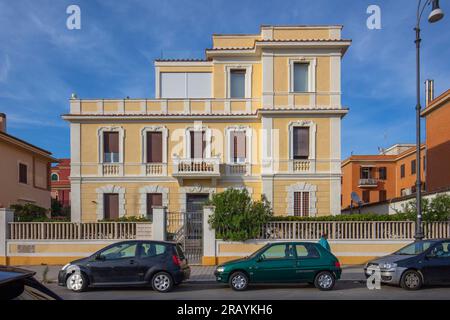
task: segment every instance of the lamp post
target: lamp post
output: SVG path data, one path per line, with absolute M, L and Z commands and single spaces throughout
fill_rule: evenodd
M 421 111 L 420 96 L 420 44 L 421 40 L 420 35 L 420 21 L 425 8 L 427 5 L 432 4 L 432 10 L 428 18 L 429 23 L 433 23 L 442 19 L 444 15 L 443 11 L 439 8 L 439 0 L 427 0 L 422 4 L 422 0 L 419 0 L 417 10 L 417 18 L 415 30 L 416 36 L 415 42 L 416 46 L 416 123 L 416 203 L 417 217 L 415 235 L 415 241 L 421 241 L 424 237 L 422 221 L 421 194 L 421 179 L 420 152 L 421 144 L 420 115 Z

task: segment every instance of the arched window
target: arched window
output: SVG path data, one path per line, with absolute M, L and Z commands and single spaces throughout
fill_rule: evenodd
M 59 179 L 59 177 L 57 173 L 52 173 L 51 176 L 51 181 L 58 181 Z

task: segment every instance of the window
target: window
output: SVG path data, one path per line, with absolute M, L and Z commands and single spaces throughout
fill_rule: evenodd
M 411 175 L 417 174 L 416 173 L 416 160 L 411 160 Z
M 412 185 L 414 186 L 411 186 L 411 192 L 414 193 L 416 192 L 416 185 Z
M 19 182 L 22 183 L 27 184 L 27 165 L 20 163 L 19 164 Z
M 246 71 L 242 69 L 232 69 L 230 72 L 230 98 L 245 98 L 245 85 Z
M 309 201 L 310 197 L 309 192 L 294 192 L 294 216 L 303 216 L 308 217 L 309 215 L 309 209 L 310 205 Z
M 162 132 L 147 132 L 146 141 L 147 145 L 146 152 L 147 152 L 146 157 L 147 163 L 161 163 L 163 162 L 162 155 L 163 154 L 162 147 Z
M 379 172 L 379 179 L 382 180 L 386 180 L 387 178 L 387 168 L 385 167 L 380 167 L 378 168 Z
M 162 194 L 160 193 L 148 193 L 147 196 L 147 217 L 151 219 L 152 221 L 153 217 L 153 206 L 162 206 Z
M 261 254 L 261 258 L 265 260 L 268 259 L 285 259 L 294 258 L 295 256 L 293 245 L 290 245 L 280 244 L 278 245 L 272 245 Z
M 119 195 L 117 194 L 110 193 L 106 193 L 103 195 L 104 203 L 104 207 L 103 205 L 104 213 L 104 219 L 109 220 L 113 220 L 118 218 L 119 216 Z
M 293 91 L 296 92 L 308 92 L 308 74 L 309 64 L 305 63 L 294 63 L 293 68 L 294 75 L 293 76 Z
M 400 177 L 403 178 L 405 177 L 405 164 L 402 164 L 400 167 Z
M 362 199 L 364 203 L 369 203 L 370 201 L 370 191 L 368 190 L 363 190 L 362 193 Z
M 132 258 L 136 256 L 136 252 L 137 244 L 134 242 L 131 242 L 127 243 L 121 243 L 108 248 L 101 252 L 101 257 L 102 257 L 106 260 L 111 260 L 127 258 Z
M 163 254 L 167 251 L 167 247 L 166 246 L 162 244 L 148 243 L 142 243 L 142 245 L 140 251 L 140 257 L 143 258 L 155 257 L 155 256 Z
M 232 131 L 230 135 L 231 137 L 231 159 L 233 163 L 245 163 L 246 161 L 246 132 L 244 131 Z
M 103 149 L 104 154 L 103 158 L 103 162 L 108 163 L 115 163 L 119 162 L 119 133 L 117 132 L 104 132 L 103 135 Z
M 59 179 L 57 174 L 55 173 L 54 172 L 51 176 L 51 181 L 58 181 Z
M 426 156 L 423 156 L 423 170 L 426 170 Z
M 379 201 L 386 201 L 387 197 L 386 190 L 380 190 L 379 193 Z
M 450 242 L 443 242 L 438 244 L 430 251 L 430 255 L 435 257 L 438 258 L 450 258 Z
M 372 168 L 370 167 L 361 167 L 360 174 L 360 179 L 371 179 L 372 177 Z
M 293 130 L 293 159 L 308 159 L 309 157 L 309 127 L 294 127 Z
M 320 258 L 320 255 L 316 248 L 312 244 L 308 244 L 306 245 L 296 245 L 296 249 L 297 257 L 300 258 Z
M 205 131 L 190 131 L 190 155 L 192 159 L 198 159 L 205 158 L 206 144 L 205 135 Z
M 403 196 L 407 195 L 406 189 L 404 188 L 403 187 L 400 191 L 401 196 Z
M 178 98 L 182 99 L 189 98 L 212 98 L 212 92 L 211 88 L 212 78 L 211 73 L 199 72 L 186 73 L 180 72 L 162 72 L 160 75 L 160 98 Z

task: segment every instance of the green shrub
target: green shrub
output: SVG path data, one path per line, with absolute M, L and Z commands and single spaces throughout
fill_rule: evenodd
M 14 211 L 14 217 L 15 221 L 24 222 L 41 221 L 50 220 L 47 216 L 49 210 L 30 203 L 24 204 L 14 204 L 9 207 Z
M 114 219 L 105 219 L 99 221 L 103 222 L 148 222 L 152 221 L 148 218 L 144 216 L 123 216 L 125 217 L 121 217 Z
M 259 234 L 262 225 L 268 221 L 272 215 L 270 204 L 263 196 L 260 201 L 253 201 L 246 190 L 229 189 L 223 192 L 213 195 L 212 200 L 207 204 L 215 206 L 214 214 L 210 217 L 209 223 L 216 231 L 217 238 L 234 241 L 244 241 L 250 239 L 256 238 Z

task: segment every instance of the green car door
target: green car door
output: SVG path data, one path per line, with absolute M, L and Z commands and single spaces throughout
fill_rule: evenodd
M 255 282 L 284 282 L 293 281 L 296 276 L 296 268 L 295 249 L 293 245 L 287 244 L 275 244 L 270 246 L 255 259 L 253 266 L 250 266 L 251 280 Z
M 303 244 L 295 244 L 295 249 L 297 258 L 296 261 L 296 280 L 300 282 L 313 282 L 316 272 L 321 269 L 324 264 L 322 260 L 319 252 L 312 243 L 305 243 Z

